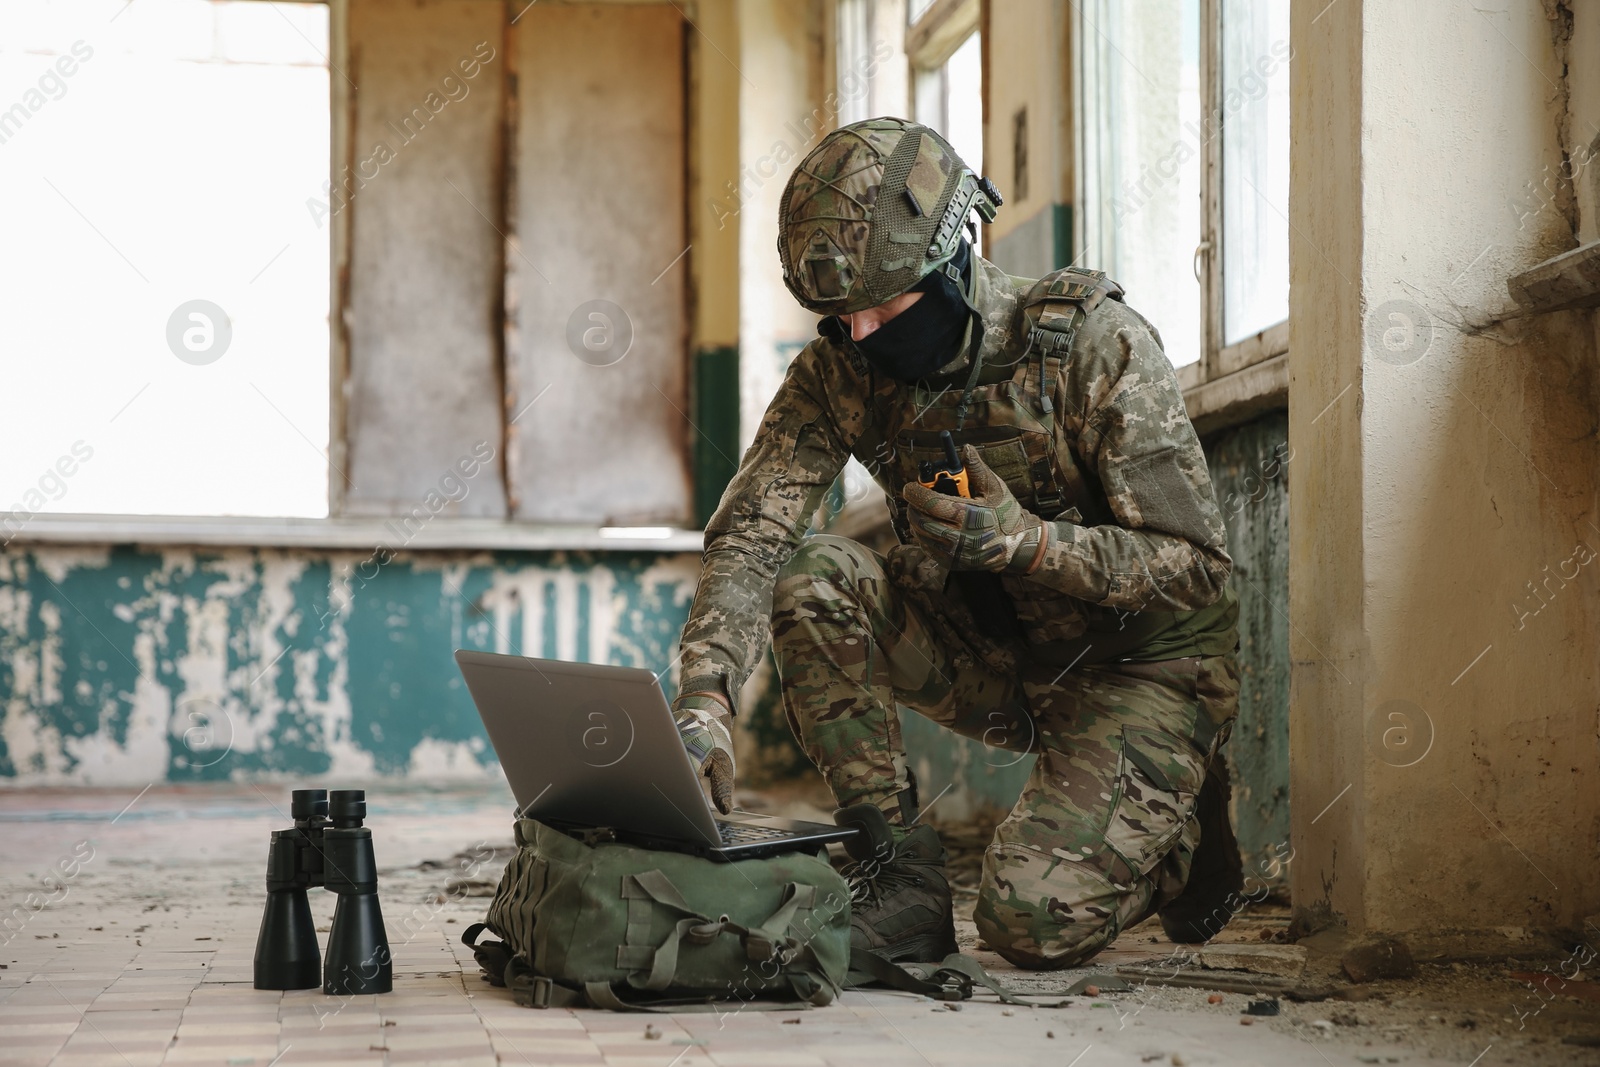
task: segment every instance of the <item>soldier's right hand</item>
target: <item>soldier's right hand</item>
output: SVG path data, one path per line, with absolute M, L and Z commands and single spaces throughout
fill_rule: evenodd
M 735 765 L 731 729 L 732 714 L 728 707 L 716 697 L 705 693 L 686 693 L 679 696 L 673 706 L 674 719 L 682 741 L 700 775 L 708 781 L 710 798 L 720 812 L 727 814 L 732 811 Z

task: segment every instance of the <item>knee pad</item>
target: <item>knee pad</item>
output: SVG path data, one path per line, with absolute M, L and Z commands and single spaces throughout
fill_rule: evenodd
M 1116 916 L 1095 891 L 1109 887 L 1091 874 L 1085 885 L 1074 885 L 1071 877 L 1056 885 L 1042 873 L 1050 869 L 1059 874 L 1060 867 L 1028 849 L 990 846 L 985 856 L 983 880 L 973 918 L 983 940 L 1004 959 L 1020 968 L 1046 970 L 1075 966 L 1104 947 Z M 1061 896 L 1077 897 L 1074 903 L 1063 902 Z

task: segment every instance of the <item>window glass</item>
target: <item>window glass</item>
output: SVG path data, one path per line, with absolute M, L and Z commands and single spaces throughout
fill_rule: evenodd
M 837 39 L 836 64 L 838 112 L 837 123 L 841 126 L 869 118 L 870 98 L 868 77 L 862 72 L 870 70 L 871 58 L 868 0 L 838 0 L 836 11 Z
M 1222 0 L 1220 109 L 1223 117 L 1222 154 L 1222 241 L 1224 344 L 1232 344 L 1288 318 L 1289 64 L 1289 0 Z
M 327 202 L 330 144 L 328 9 L 321 4 L 152 0 L 3 1 L 0 10 L 0 200 L 7 205 L 0 292 L 0 511 L 287 515 L 326 516 L 329 391 L 328 303 L 331 220 L 310 205 Z
M 919 69 L 914 72 L 913 87 L 913 120 L 941 131 L 945 128 L 945 72 L 943 68 Z
M 946 138 L 965 162 L 976 172 L 983 173 L 983 137 L 981 39 L 979 33 L 972 33 L 940 68 L 916 70 L 913 84 L 915 120 L 936 130 Z M 982 251 L 981 226 L 978 250 Z
M 1126 289 L 1127 300 L 1157 327 L 1173 365 L 1195 363 L 1201 355 L 1201 287 L 1195 276 L 1194 255 L 1201 238 L 1201 158 L 1198 0 L 1084 0 L 1079 7 L 1080 158 L 1083 164 L 1083 251 L 1079 264 L 1104 269 Z
M 945 126 L 940 130 L 968 165 L 981 174 L 983 170 L 983 128 L 981 42 L 978 33 L 972 33 L 946 62 L 946 77 Z

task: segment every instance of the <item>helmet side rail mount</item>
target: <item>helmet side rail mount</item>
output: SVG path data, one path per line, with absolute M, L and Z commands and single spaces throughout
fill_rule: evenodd
M 937 261 L 946 261 L 955 255 L 962 227 L 972 210 L 976 208 L 985 223 L 993 223 L 1003 199 L 991 180 L 964 167 L 957 189 L 945 209 L 934 238 L 927 251 L 928 258 Z

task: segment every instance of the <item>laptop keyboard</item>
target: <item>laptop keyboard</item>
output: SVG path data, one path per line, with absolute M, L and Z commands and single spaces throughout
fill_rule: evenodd
M 726 845 L 749 844 L 784 839 L 794 836 L 789 832 L 784 830 L 718 821 L 717 825 L 722 843 Z

